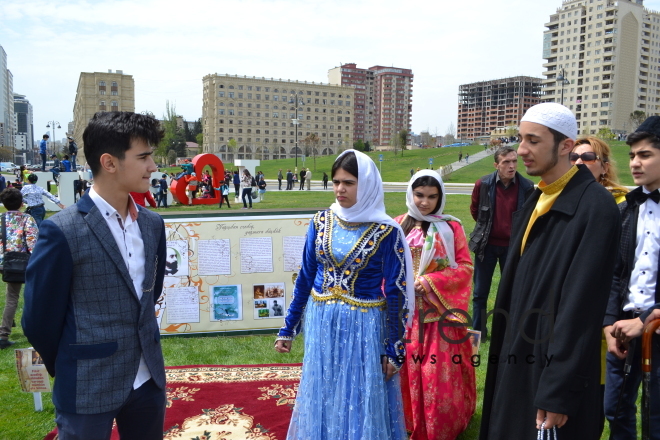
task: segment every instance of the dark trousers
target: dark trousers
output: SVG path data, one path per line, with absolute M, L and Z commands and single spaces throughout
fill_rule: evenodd
M 606 373 L 604 406 L 606 419 L 610 422 L 610 440 L 637 440 L 636 423 L 636 416 L 637 412 L 636 401 L 642 379 L 641 364 L 641 338 L 637 338 L 630 374 L 626 382 L 618 416 L 615 420 L 614 418 L 621 387 L 623 383 L 625 360 L 621 360 L 612 354 L 607 352 L 606 361 Z M 660 440 L 660 353 L 659 342 L 660 336 L 654 335 L 652 362 L 650 406 L 651 410 L 650 427 L 651 439 Z
M 240 189 L 240 183 L 238 184 L 234 184 L 235 188 L 235 198 L 237 198 L 239 197 Z
M 163 436 L 166 401 L 165 390 L 159 389 L 153 380 L 149 380 L 136 390 L 132 390 L 123 406 L 113 411 L 99 414 L 74 414 L 57 411 L 56 420 L 60 440 L 109 440 L 111 435 L 113 420 L 116 419 L 119 435 L 122 440 L 162 440 Z
M 328 181 L 326 180 L 324 180 L 323 183 L 324 189 L 327 189 L 328 185 Z
M 293 181 L 291 180 L 287 180 L 287 183 L 286 190 L 291 190 L 293 186 Z
M 46 158 L 46 154 L 44 153 L 40 153 L 40 154 L 42 161 L 42 172 L 45 172 L 46 170 L 46 163 L 47 159 Z
M 44 220 L 46 212 L 44 205 L 40 205 L 40 206 L 33 207 L 29 207 L 26 211 L 27 212 L 33 217 L 37 225 L 38 228 L 43 220 Z
M 282 179 L 279 179 L 278 177 L 278 189 L 281 190 L 282 183 Z
M 300 185 L 299 190 L 303 190 L 304 189 L 305 179 L 304 177 L 300 179 Z
M 244 206 L 244 207 L 248 207 L 247 203 L 246 202 L 246 195 L 249 201 L 249 207 L 252 208 L 252 188 L 250 187 L 248 188 L 243 188 L 242 195 L 242 199 Z
M 499 260 L 500 272 L 502 272 L 505 264 L 508 252 L 508 247 L 489 245 L 487 244 L 484 251 L 484 258 L 481 260 L 475 256 L 474 263 L 474 273 L 473 278 L 474 282 L 473 303 L 473 311 L 472 315 L 473 321 L 473 328 L 482 332 L 482 339 L 486 339 L 488 330 L 486 321 L 482 321 L 482 315 L 486 313 L 487 303 L 495 268 Z
M 229 197 L 228 195 L 223 195 L 221 194 L 219 195 L 220 199 L 219 208 L 222 208 L 223 202 L 226 201 L 228 208 L 230 208 Z
M 76 162 L 77 158 L 77 154 L 72 154 L 71 157 L 71 163 L 72 171 L 76 171 L 77 170 L 77 166 Z
M 157 207 L 161 207 L 161 203 L 166 209 L 168 207 L 167 202 L 167 193 L 160 190 L 157 196 Z

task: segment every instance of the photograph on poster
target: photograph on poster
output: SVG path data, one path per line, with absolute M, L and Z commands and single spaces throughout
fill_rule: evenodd
M 266 284 L 261 284 L 253 285 L 254 311 L 254 319 L 273 318 L 279 318 L 284 316 L 285 296 L 285 283 L 268 283 Z
M 231 248 L 229 239 L 217 239 L 213 240 L 200 240 L 197 242 L 198 268 L 198 275 L 202 276 L 219 275 L 231 275 Z
M 305 241 L 305 236 L 283 236 L 283 250 L 284 272 L 298 272 L 302 263 L 302 258 Z
M 240 238 L 240 251 L 241 273 L 273 273 L 273 253 L 272 248 L 273 246 L 271 237 L 257 237 L 253 238 Z
M 210 321 L 239 320 L 243 320 L 242 311 L 242 304 L 241 285 L 224 285 L 222 286 L 212 286 L 212 303 L 213 307 L 210 311 Z
M 180 277 L 189 275 L 188 256 L 188 241 L 184 240 L 177 240 L 175 241 L 167 241 L 165 276 L 171 276 Z
M 178 287 L 165 289 L 167 324 L 196 323 L 200 322 L 199 293 L 197 287 Z

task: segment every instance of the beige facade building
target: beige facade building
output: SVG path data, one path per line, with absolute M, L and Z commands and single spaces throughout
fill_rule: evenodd
M 224 161 L 232 161 L 236 159 L 257 159 L 261 160 L 291 158 L 305 154 L 312 155 L 310 149 L 314 146 L 316 155 L 329 155 L 353 147 L 353 108 L 354 88 L 312 82 L 262 78 L 232 75 L 208 74 L 203 79 L 203 105 L 202 120 L 204 140 L 203 152 L 216 154 Z M 304 139 L 314 133 L 318 138 L 316 145 L 305 145 Z M 231 147 L 230 139 L 235 139 L 236 148 Z
M 132 75 L 126 75 L 120 70 L 113 72 L 109 69 L 107 73 L 99 72 L 82 72 L 80 75 L 73 112 L 73 134 L 67 133 L 73 136 L 79 148 L 78 163 L 84 164 L 83 140 L 82 135 L 90 120 L 97 111 L 135 111 L 135 87 Z
M 616 132 L 631 132 L 630 114 L 637 110 L 644 111 L 647 116 L 658 115 L 660 111 L 660 14 L 645 8 L 642 0 L 566 0 L 545 25 L 542 57 L 546 59 L 543 84 L 544 101 L 562 103 L 574 112 L 578 121 L 579 135 L 596 134 L 600 128 L 607 127 Z

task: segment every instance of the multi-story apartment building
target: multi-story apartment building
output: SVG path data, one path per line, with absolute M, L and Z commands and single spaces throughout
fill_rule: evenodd
M 121 70 L 114 71 L 108 69 L 108 72 L 82 72 L 80 75 L 73 112 L 74 126 L 72 134 L 79 148 L 78 163 L 84 163 L 84 156 L 82 135 L 89 121 L 97 111 L 135 111 L 135 87 L 132 75 L 123 74 Z
M 368 69 L 374 72 L 374 145 L 388 145 L 392 139 L 402 130 L 407 130 L 410 134 L 412 123 L 412 97 L 413 75 L 412 70 L 392 67 L 374 66 Z
M 10 70 L 8 70 L 7 55 L 1 45 L 0 47 L 0 146 L 4 146 L 13 147 L 14 143 L 14 126 L 13 93 L 13 76 Z
M 353 110 L 354 88 L 312 82 L 262 78 L 232 75 L 208 74 L 203 79 L 203 103 L 202 120 L 204 140 L 203 152 L 218 154 L 223 161 L 238 159 L 276 159 L 297 157 L 314 147 L 316 155 L 336 154 L 341 150 L 352 148 L 353 140 Z M 319 140 L 313 145 L 305 145 L 304 139 L 314 133 Z M 233 138 L 237 145 L 233 151 L 229 142 Z
M 645 8 L 642 0 L 566 0 L 545 25 L 542 57 L 546 59 L 543 85 L 544 101 L 561 102 L 575 113 L 581 135 L 597 133 L 600 128 L 607 127 L 616 132 L 631 132 L 630 114 L 637 110 L 644 111 L 647 116 L 660 114 L 660 14 Z
M 32 106 L 26 96 L 15 93 L 13 96 L 14 100 L 14 124 L 15 130 L 14 135 L 15 155 L 22 157 L 21 161 L 14 157 L 14 163 L 24 163 L 24 161 L 30 161 L 34 162 L 33 151 L 34 138 L 33 119 L 33 111 Z
M 329 70 L 328 75 L 330 84 L 338 84 L 355 88 L 355 96 L 354 111 L 355 115 L 354 130 L 354 138 L 377 145 L 388 145 L 391 139 L 402 129 L 411 130 L 412 97 L 412 87 L 413 75 L 412 70 L 392 67 L 374 66 L 367 69 L 358 68 L 355 63 L 348 63 Z
M 333 68 L 328 71 L 328 79 L 330 84 L 335 84 L 355 88 L 354 109 L 353 137 L 356 141 L 359 139 L 365 142 L 373 143 L 373 135 L 374 105 L 373 101 L 374 93 L 374 72 L 370 70 L 358 68 L 355 63 L 350 63 L 337 67 Z
M 543 79 L 525 76 L 507 78 L 459 85 L 458 119 L 457 136 L 461 139 L 475 139 L 481 136 L 488 136 L 496 129 L 513 125 L 517 126 L 520 120 L 528 108 L 540 102 L 541 98 L 541 84 Z

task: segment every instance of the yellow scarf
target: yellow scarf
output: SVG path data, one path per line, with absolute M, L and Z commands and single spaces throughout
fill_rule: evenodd
M 572 177 L 576 174 L 578 170 L 577 166 L 574 165 L 570 170 L 557 180 L 551 184 L 547 185 L 542 181 L 538 184 L 538 188 L 542 191 L 542 193 L 538 200 L 534 210 L 529 221 L 522 241 L 520 253 L 522 255 L 525 248 L 526 241 L 533 225 L 536 219 L 549 211 L 560 194 Z

